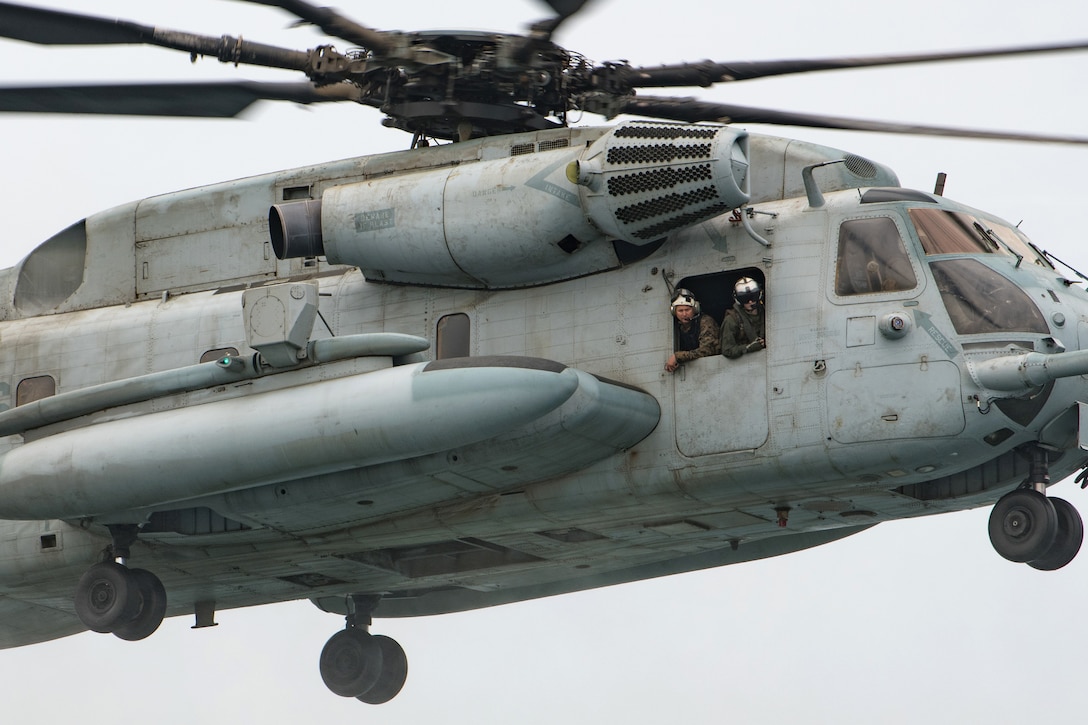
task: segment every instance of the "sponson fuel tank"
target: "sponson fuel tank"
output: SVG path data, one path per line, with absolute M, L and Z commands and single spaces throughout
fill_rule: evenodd
M 595 436 L 584 444 L 595 446 L 600 458 L 636 444 L 657 426 L 660 410 L 656 400 L 645 391 L 605 381 L 553 361 L 521 357 L 484 357 L 410 364 L 165 411 L 140 413 L 52 433 L 27 442 L 0 455 L 0 518 L 13 520 L 76 519 L 121 511 L 135 511 L 205 496 L 421 456 L 481 442 L 535 422 L 569 405 L 576 418 L 592 418 Z M 569 424 L 561 415 L 553 424 Z
M 616 126 L 587 147 L 566 147 L 326 188 L 320 200 L 273 205 L 269 220 L 273 248 L 280 259 L 325 255 L 330 263 L 356 265 L 370 280 L 438 286 L 493 289 L 529 286 L 577 277 L 617 267 L 620 261 L 615 242 L 644 248 L 646 255 L 669 233 L 694 225 L 747 203 L 747 132 L 723 126 L 633 122 Z

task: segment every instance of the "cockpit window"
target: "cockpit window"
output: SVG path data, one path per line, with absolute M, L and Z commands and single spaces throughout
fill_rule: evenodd
M 1021 232 L 1005 224 L 966 213 L 933 208 L 911 208 L 909 213 L 926 255 L 951 254 L 971 254 L 990 253 L 1007 255 L 1048 267 L 1053 267 Z
M 1049 332 L 1045 319 L 1028 295 L 1006 278 L 975 259 L 950 259 L 931 262 L 933 276 L 957 333 L 963 335 L 1016 331 L 1045 334 Z
M 908 290 L 917 286 L 917 280 L 898 228 L 890 217 L 871 218 L 847 220 L 840 227 L 835 289 L 837 295 L 846 296 Z

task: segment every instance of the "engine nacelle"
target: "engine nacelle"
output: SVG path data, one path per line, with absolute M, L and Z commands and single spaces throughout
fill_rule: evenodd
M 409 284 L 490 289 L 529 286 L 577 277 L 617 267 L 620 263 L 612 240 L 642 246 L 747 203 L 747 133 L 726 126 L 644 122 L 619 124 L 586 148 L 569 147 L 370 180 L 327 188 L 320 199 L 272 206 L 269 220 L 273 247 L 279 259 L 325 255 L 330 263 L 358 266 L 368 279 Z
M 723 126 L 672 124 L 642 121 L 620 125 L 594 143 L 567 170 L 568 179 L 578 185 L 582 205 L 596 226 L 608 235 L 635 244 L 645 244 L 743 205 L 750 199 L 746 190 L 749 163 L 746 132 Z

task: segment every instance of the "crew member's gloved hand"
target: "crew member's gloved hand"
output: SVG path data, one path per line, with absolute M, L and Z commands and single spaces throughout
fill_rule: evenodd
M 745 352 L 748 353 L 753 352 L 764 349 L 766 346 L 765 341 L 761 338 L 748 344 L 745 348 Z

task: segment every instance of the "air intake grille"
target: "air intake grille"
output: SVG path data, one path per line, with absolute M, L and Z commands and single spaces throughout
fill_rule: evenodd
M 538 144 L 531 142 L 516 144 L 510 147 L 510 156 L 517 156 L 569 147 L 569 139 L 565 138 L 559 138 L 539 142 Z
M 652 240 L 657 239 L 676 229 L 681 228 L 701 222 L 724 213 L 730 210 L 730 205 L 725 203 L 718 203 L 711 206 L 666 219 L 654 225 L 640 229 L 634 232 L 634 236 L 639 239 Z
M 877 174 L 877 167 L 869 160 L 859 156 L 848 154 L 845 159 L 845 164 L 848 170 L 855 175 L 862 178 L 874 178 Z
M 654 217 L 681 211 L 691 205 L 711 201 L 717 197 L 714 187 L 703 187 L 679 194 L 675 193 L 662 196 L 643 202 L 617 209 L 616 214 L 617 219 L 627 224 L 646 220 Z
M 618 196 L 660 189 L 669 189 L 679 184 L 710 180 L 712 176 L 711 166 L 707 163 L 698 165 L 676 168 L 672 167 L 643 171 L 627 174 L 618 174 L 608 179 L 608 190 L 611 195 Z
M 545 151 L 561 148 L 565 148 L 569 146 L 569 139 L 565 138 L 560 138 L 547 141 L 543 141 L 538 144 L 538 150 L 542 152 Z
M 698 125 L 675 123 L 635 122 L 619 126 L 601 139 L 604 152 L 593 150 L 588 159 L 604 183 L 598 189 L 604 193 L 594 197 L 607 207 L 613 226 L 608 232 L 618 238 L 633 242 L 658 240 L 671 233 L 719 215 L 745 202 L 748 198 L 742 187 L 747 171 L 747 148 L 744 134 L 725 126 Z
M 644 146 L 624 146 L 609 148 L 607 159 L 609 164 L 665 163 L 680 159 L 710 158 L 711 144 L 678 145 L 674 144 L 657 144 Z
M 713 139 L 719 129 L 712 127 L 703 127 L 687 125 L 644 124 L 630 124 L 616 130 L 614 136 L 618 138 L 685 139 L 691 138 L 700 139 Z

